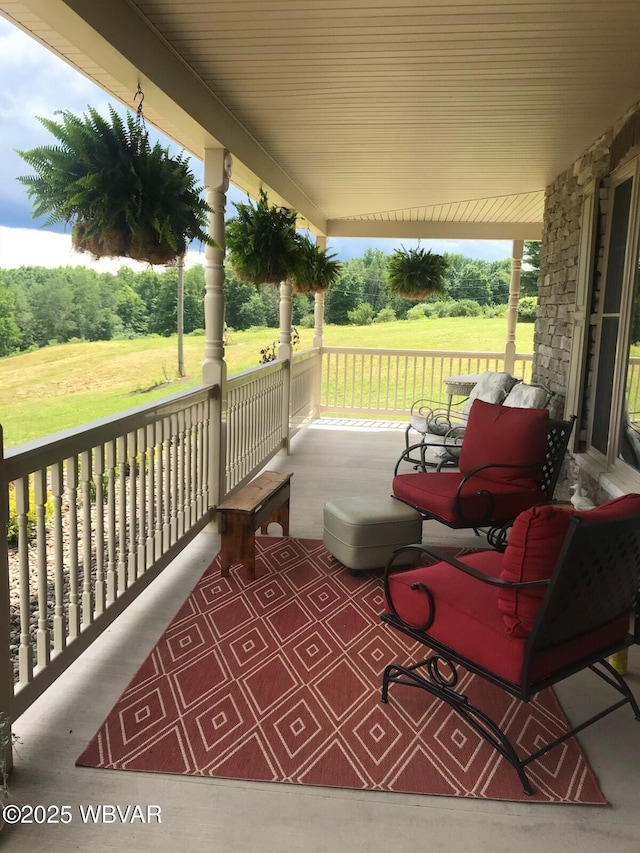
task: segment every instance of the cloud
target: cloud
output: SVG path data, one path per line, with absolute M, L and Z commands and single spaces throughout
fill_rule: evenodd
M 48 268 L 55 268 L 65 266 L 81 266 L 91 268 L 99 272 L 115 272 L 122 267 L 129 267 L 139 272 L 150 268 L 147 264 L 124 258 L 94 260 L 90 254 L 76 252 L 72 247 L 70 234 L 44 230 L 0 226 L 0 269 L 14 269 L 23 266 L 42 266 Z M 192 249 L 187 253 L 185 266 L 203 265 L 205 261 L 204 250 Z

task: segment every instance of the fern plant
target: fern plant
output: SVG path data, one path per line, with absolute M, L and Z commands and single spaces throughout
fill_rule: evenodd
M 342 264 L 336 260 L 334 254 L 327 254 L 327 250 L 322 250 L 307 235 L 299 237 L 300 264 L 293 277 L 293 290 L 299 293 L 313 293 L 326 291 L 339 277 Z
M 225 235 L 228 256 L 235 275 L 239 280 L 256 284 L 269 283 L 278 283 L 295 276 L 301 262 L 300 241 L 296 231 L 297 212 L 290 209 L 269 204 L 266 192 L 261 187 L 256 205 L 249 202 L 234 202 L 238 214 L 227 222 Z
M 47 215 L 46 226 L 61 222 L 72 225 L 72 241 L 77 250 L 91 253 L 95 258 L 125 256 L 155 264 L 164 264 L 184 255 L 189 243 L 196 238 L 209 245 L 216 245 L 206 232 L 207 216 L 212 210 L 200 196 L 201 190 L 189 168 L 189 159 L 181 155 L 173 157 L 158 143 L 152 146 L 143 122 L 128 112 L 125 121 L 109 106 L 110 120 L 106 119 L 90 106 L 87 113 L 79 117 L 68 111 L 61 112 L 61 122 L 39 117 L 39 121 L 58 140 L 58 144 L 17 152 L 36 173 L 32 175 L 19 177 L 33 203 L 33 217 Z
M 446 290 L 446 284 L 445 275 L 448 269 L 448 262 L 445 257 L 421 248 L 407 250 L 403 247 L 394 251 L 387 264 L 387 280 L 390 293 L 409 299 L 426 299 L 434 294 L 444 294 Z

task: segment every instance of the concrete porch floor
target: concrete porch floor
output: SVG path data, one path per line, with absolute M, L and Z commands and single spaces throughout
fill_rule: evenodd
M 155 851 L 260 851 L 264 853 L 372 853 L 389 850 L 461 851 L 511 853 L 580 851 L 584 853 L 637 853 L 640 848 L 640 727 L 626 707 L 586 730 L 579 738 L 610 804 L 606 807 L 543 805 L 430 797 L 196 778 L 168 775 L 75 768 L 77 758 L 219 548 L 219 535 L 204 531 L 189 546 L 113 625 L 15 724 L 18 743 L 10 786 L 16 803 L 71 806 L 72 821 L 65 825 L 21 825 L 0 830 L 0 848 L 21 853 L 28 851 Z M 359 494 L 388 494 L 394 465 L 405 440 L 399 429 L 320 422 L 294 438 L 291 455 L 280 454 L 268 467 L 292 472 L 291 536 L 315 538 L 322 537 L 322 506 L 327 499 Z M 161 808 L 161 824 L 82 823 L 79 804 L 155 805 Z M 600 688 L 595 678 L 579 674 L 557 691 L 567 715 L 578 720 L 595 710 Z M 455 533 L 430 521 L 422 527 L 425 543 L 479 545 L 474 534 Z M 636 647 L 630 653 L 630 685 L 640 697 L 640 656 Z

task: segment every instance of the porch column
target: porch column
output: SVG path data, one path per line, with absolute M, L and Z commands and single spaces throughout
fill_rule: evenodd
M 292 284 L 285 280 L 280 285 L 279 319 L 280 323 L 278 353 L 278 360 L 283 362 L 282 436 L 284 449 L 288 454 L 290 449 L 290 412 L 292 365 L 291 327 L 292 323 Z
M 313 348 L 321 348 L 323 341 L 324 305 L 325 293 L 316 293 L 314 300 L 314 334 L 312 344 Z M 322 251 L 326 251 L 327 238 L 323 235 L 319 235 L 316 240 L 317 246 Z
M 226 412 L 226 364 L 224 358 L 224 282 L 225 278 L 224 263 L 225 229 L 224 217 L 231 170 L 231 158 L 227 150 L 219 149 L 204 149 L 204 182 L 207 202 L 213 211 L 209 216 L 207 232 L 221 248 L 205 247 L 205 295 L 204 299 L 205 331 L 204 361 L 202 367 L 202 381 L 204 385 L 217 385 L 221 392 L 211 403 L 209 435 L 209 458 L 207 462 L 207 471 L 209 494 L 209 506 L 216 506 L 225 494 Z
M 504 371 L 513 374 L 515 369 L 516 341 L 516 331 L 523 251 L 524 242 L 520 240 L 514 240 L 512 246 L 511 272 L 507 318 L 507 331 L 505 347 L 504 366 Z
M 325 292 L 315 293 L 314 302 L 314 332 L 312 342 L 312 348 L 320 350 L 320 362 L 315 375 L 312 406 L 313 416 L 316 418 L 320 417 L 320 406 L 321 402 L 323 358 L 322 352 L 325 297 Z M 326 236 L 321 235 L 317 237 L 317 245 L 322 251 L 326 251 Z

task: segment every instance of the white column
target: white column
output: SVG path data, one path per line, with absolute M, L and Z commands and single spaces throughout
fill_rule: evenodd
M 292 323 L 292 286 L 290 282 L 282 281 L 280 288 L 279 319 L 280 323 L 278 353 L 278 360 L 285 362 L 283 369 L 282 433 L 284 450 L 288 453 L 290 448 L 290 412 L 292 365 L 291 327 Z
M 224 218 L 231 167 L 231 157 L 225 149 L 206 149 L 204 153 L 204 182 L 207 202 L 214 212 L 209 216 L 208 233 L 217 243 L 220 248 L 205 246 L 205 293 L 204 302 L 205 324 L 205 338 L 204 361 L 202 367 L 202 381 L 204 385 L 217 385 L 220 389 L 220 395 L 213 401 L 210 428 L 210 457 L 207 461 L 207 473 L 209 485 L 210 506 L 219 504 L 225 492 L 225 476 L 224 465 L 226 446 L 226 425 L 224 416 L 226 411 L 226 364 L 224 360 L 224 262 L 225 228 Z
M 316 418 L 320 417 L 320 410 L 322 387 L 322 361 L 323 333 L 325 302 L 325 292 L 315 293 L 314 304 L 314 330 L 312 342 L 312 348 L 320 350 L 320 360 L 316 371 L 313 392 L 314 397 L 312 406 L 313 416 Z M 317 243 L 319 248 L 324 251 L 326 250 L 326 236 L 322 235 L 317 237 Z
M 324 305 L 325 293 L 316 293 L 314 303 L 314 332 L 312 344 L 313 348 L 321 348 L 323 341 Z M 320 234 L 316 240 L 318 247 L 321 251 L 326 251 L 326 236 Z
M 524 242 L 520 240 L 513 240 L 511 271 L 507 317 L 507 331 L 505 347 L 504 366 L 504 371 L 513 374 L 515 369 L 516 341 L 516 331 L 523 251 Z

